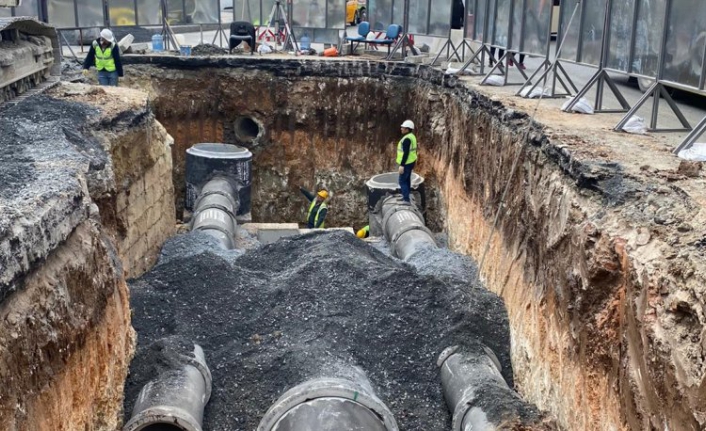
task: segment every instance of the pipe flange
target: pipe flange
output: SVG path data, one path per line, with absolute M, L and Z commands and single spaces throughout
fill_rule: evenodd
M 192 214 L 192 220 L 195 220 L 200 214 L 206 210 L 210 209 L 214 209 L 219 210 L 227 214 L 232 220 L 237 219 L 233 212 L 222 204 L 215 203 L 211 203 L 203 207 L 194 207 L 199 209 Z M 238 223 L 233 223 L 236 224 Z
M 127 424 L 123 427 L 123 431 L 139 431 L 149 426 L 157 424 L 167 424 L 178 427 L 184 431 L 203 431 L 197 420 L 189 413 L 182 409 L 170 406 L 161 405 L 152 407 L 142 411 L 130 419 Z
M 433 241 L 433 233 L 425 226 L 421 225 L 410 225 L 402 229 L 398 230 L 390 240 L 392 244 L 396 243 L 402 235 L 408 232 L 416 230 L 420 230 L 428 234 Z
M 438 358 L 436 363 L 438 367 L 441 367 L 446 360 L 447 359 L 452 355 L 457 352 L 460 347 L 459 345 L 456 345 L 448 347 L 441 352 Z
M 238 198 L 237 193 L 233 194 L 220 190 L 210 190 L 206 191 L 203 191 L 200 193 L 198 198 L 194 204 L 194 209 L 201 203 L 203 199 L 209 196 L 216 195 L 222 196 L 227 199 L 231 201 L 235 204 L 237 204 Z
M 182 354 L 177 355 L 184 360 L 187 364 L 195 367 L 201 374 L 204 380 L 206 388 L 206 398 L 203 404 L 205 404 L 210 400 L 210 396 L 212 392 L 212 375 L 205 361 L 205 354 L 201 346 L 195 344 L 194 347 L 193 356 Z

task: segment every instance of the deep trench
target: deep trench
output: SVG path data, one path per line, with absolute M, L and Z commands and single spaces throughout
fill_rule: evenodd
M 205 346 L 214 370 L 214 393 L 204 416 L 208 429 L 253 429 L 267 408 L 283 391 L 312 377 L 322 376 L 345 363 L 360 366 L 370 377 L 377 392 L 390 406 L 402 430 L 442 430 L 451 427 L 451 417 L 443 400 L 435 357 L 445 348 L 457 344 L 480 350 L 479 343 L 490 346 L 500 360 L 504 380 L 513 387 L 508 318 L 501 299 L 480 286 L 474 261 L 443 249 L 417 256 L 410 271 L 390 255 L 389 247 L 381 246 L 382 253 L 345 234 L 286 239 L 252 252 L 216 252 L 206 239 L 190 234 L 170 240 L 154 270 L 132 283 L 133 324 L 139 335 L 139 347 L 126 388 L 126 421 L 138 392 L 148 379 L 165 371 L 154 364 L 163 362 L 155 351 L 171 337 L 185 337 Z M 366 179 L 393 168 L 396 142 L 400 138 L 399 123 L 415 114 L 410 109 L 415 81 L 403 79 L 383 83 L 363 78 L 353 81 L 330 78 L 273 80 L 259 74 L 228 75 L 228 79 L 209 79 L 210 75 L 227 71 L 196 72 L 172 76 L 168 69 L 135 68 L 136 81 L 149 76 L 156 116 L 174 138 L 173 157 L 177 218 L 184 214 L 185 150 L 196 143 L 213 142 L 246 146 L 253 154 L 252 222 L 302 222 L 307 203 L 297 189 L 302 186 L 312 190 L 325 186 L 332 194 L 327 225 L 359 228 L 368 223 Z M 441 234 L 445 223 L 433 174 L 426 177 L 426 226 Z M 535 408 L 520 407 L 520 421 L 539 422 L 542 416 Z M 503 403 L 519 403 L 499 396 L 490 416 L 503 417 Z M 219 331 L 235 340 L 231 344 L 212 334 Z M 192 101 L 190 106 L 172 103 L 177 97 Z M 421 143 L 431 132 L 418 131 Z M 228 294 L 239 304 L 223 303 Z M 310 319 L 326 329 L 311 328 Z M 193 313 L 218 314 L 206 318 Z M 176 303 L 163 306 L 170 296 Z M 367 321 L 360 327 L 350 321 Z M 397 316 L 398 322 L 390 321 L 388 316 Z M 237 322 L 222 319 L 232 315 Z M 200 286 L 204 277 L 212 281 Z M 309 282 L 298 281 L 305 275 Z

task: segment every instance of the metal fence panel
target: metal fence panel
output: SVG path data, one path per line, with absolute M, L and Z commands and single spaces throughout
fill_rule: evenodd
M 111 27 L 124 26 L 132 26 L 136 25 L 135 7 L 134 0 L 109 0 L 109 11 L 110 25 Z
M 292 0 L 293 20 L 292 25 L 300 28 L 317 29 L 345 29 L 345 3 L 341 0 Z M 323 32 L 317 32 L 323 36 Z
M 703 65 L 704 53 L 706 46 L 706 3 L 702 0 L 681 0 L 673 2 L 669 17 L 669 26 L 667 34 L 666 52 L 663 79 L 699 89 Z
M 476 25 L 475 20 L 476 0 L 466 0 L 465 5 L 465 13 L 464 34 L 464 38 L 469 39 L 473 39 Z
M 489 0 L 486 11 L 487 15 L 486 20 L 487 18 L 487 31 L 484 41 L 488 43 L 492 42 L 492 38 L 495 30 L 495 23 L 497 8 L 496 9 L 497 4 L 497 0 Z
M 431 5 L 429 19 L 429 29 L 427 34 L 431 36 L 448 37 L 450 33 L 451 27 L 453 0 L 431 0 Z
M 52 25 L 58 28 L 71 28 L 77 26 L 74 5 L 74 0 L 48 0 L 47 4 L 48 22 Z
M 586 3 L 582 16 L 582 41 L 580 58 L 580 62 L 585 64 L 598 65 L 601 59 L 604 29 L 606 6 L 606 0 L 584 0 Z
M 562 50 L 560 54 L 560 59 L 571 61 L 578 61 L 578 53 L 579 37 L 581 33 L 581 11 L 583 4 L 578 6 L 578 10 L 574 13 L 579 0 L 562 0 L 560 7 L 560 28 L 558 34 L 558 41 L 563 41 Z M 574 14 L 573 20 L 571 20 L 572 14 Z
M 190 17 L 189 21 L 194 24 L 216 24 L 220 22 L 220 15 L 219 0 L 188 0 L 185 2 L 186 8 L 186 13 L 187 17 Z M 140 1 L 144 1 L 154 3 L 154 0 L 137 0 Z
M 409 0 L 409 25 L 408 32 L 415 34 L 426 34 L 428 31 L 429 8 L 430 4 L 429 0 Z
M 404 0 L 394 0 L 393 3 L 393 7 L 392 24 L 397 24 L 402 26 L 404 22 Z
M 371 27 L 372 30 L 381 31 L 385 30 L 392 22 L 392 18 L 393 0 L 368 0 L 368 16 Z
M 508 47 L 509 37 L 510 13 L 510 5 L 512 0 L 497 0 L 496 5 L 496 13 L 493 27 L 494 30 L 490 40 L 492 44 L 504 47 Z
M 547 50 L 547 46 L 551 22 L 552 2 L 548 0 L 526 0 L 525 21 L 522 39 L 522 51 L 528 53 L 539 55 L 545 55 Z
M 76 0 L 77 4 L 78 24 L 79 27 L 99 27 L 104 26 L 105 20 L 102 0 Z
M 234 0 L 233 7 L 234 21 L 246 21 L 258 26 L 263 20 L 261 9 L 261 4 L 259 0 Z M 173 1 L 181 1 L 179 0 L 170 0 Z
M 525 0 L 513 0 L 513 6 L 512 17 L 513 27 L 511 40 L 509 48 L 515 50 L 521 50 L 523 45 L 523 39 L 522 35 L 523 29 L 522 25 L 523 23 L 523 18 L 525 10 L 524 6 Z
M 153 0 L 136 0 L 137 12 L 137 22 L 141 25 L 156 25 L 161 23 L 162 14 L 160 2 Z
M 339 37 L 339 30 L 337 29 L 304 28 L 298 27 L 293 27 L 292 30 L 297 40 L 300 41 L 302 36 L 307 35 L 311 40 L 311 42 L 320 43 L 337 44 Z
M 656 77 L 658 73 L 664 23 L 664 19 L 666 11 L 666 0 L 638 0 L 637 4 L 638 10 L 637 17 L 637 25 L 635 31 L 635 37 L 632 48 L 634 56 L 631 72 L 648 76 Z
M 12 9 L 10 8 L 0 8 L 0 18 L 4 18 L 11 17 L 12 15 Z
M 610 7 L 610 20 L 609 31 L 606 37 L 609 37 L 607 61 L 605 65 L 609 68 L 625 72 L 629 72 L 630 68 L 630 51 L 634 24 L 636 0 L 612 0 Z

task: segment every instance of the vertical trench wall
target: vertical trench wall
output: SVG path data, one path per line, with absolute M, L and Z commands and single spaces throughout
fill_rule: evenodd
M 698 358 L 702 337 L 698 299 L 695 308 L 686 307 L 687 319 L 676 316 L 668 305 L 704 279 L 646 262 L 646 251 L 635 245 L 633 233 L 640 223 L 624 211 L 645 194 L 620 195 L 625 188 L 647 192 L 656 185 L 624 178 L 618 165 L 603 165 L 574 157 L 560 142 L 550 141 L 537 129 L 530 134 L 530 142 L 520 143 L 528 118 L 436 71 L 411 65 L 360 61 L 335 62 L 222 59 L 165 59 L 144 57 L 131 59 L 130 81 L 151 94 L 158 118 L 175 137 L 174 156 L 177 194 L 183 182 L 183 151 L 195 142 L 212 141 L 248 144 L 234 140 L 233 123 L 238 116 L 251 115 L 265 126 L 265 136 L 257 146 L 249 145 L 254 153 L 254 218 L 265 221 L 297 221 L 303 217 L 302 202 L 298 197 L 297 186 L 326 185 L 333 190 L 331 218 L 336 225 L 364 223 L 365 199 L 362 180 L 391 167 L 399 123 L 409 117 L 417 123 L 421 154 L 418 169 L 439 193 L 431 196 L 431 227 L 448 231 L 450 247 L 479 259 L 489 237 L 490 250 L 482 268 L 488 287 L 505 298 L 511 320 L 513 363 L 519 390 L 531 401 L 555 414 L 563 426 L 571 430 L 648 429 L 698 429 L 703 419 L 703 360 Z M 505 203 L 508 210 L 491 236 L 491 223 L 517 153 L 520 161 Z M 667 194 L 663 199 L 683 202 L 689 198 Z M 665 244 L 649 244 L 651 252 Z
M 5 140 L 0 151 L 4 159 L 0 175 L 24 173 L 23 184 L 0 187 L 0 264 L 2 271 L 0 290 L 0 429 L 11 431 L 114 431 L 120 424 L 124 381 L 136 341 L 130 323 L 129 294 L 125 279 L 140 275 L 155 262 L 161 243 L 172 234 L 175 224 L 171 178 L 171 138 L 148 110 L 146 94 L 124 89 L 102 89 L 76 85 L 62 85 L 52 91 L 51 97 L 29 97 L 0 117 L 0 134 Z

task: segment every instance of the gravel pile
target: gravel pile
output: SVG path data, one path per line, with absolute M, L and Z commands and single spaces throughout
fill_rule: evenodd
M 193 55 L 205 56 L 212 55 L 223 55 L 228 53 L 228 50 L 213 44 L 200 44 L 193 47 L 191 51 L 192 56 Z
M 244 253 L 216 251 L 203 236 L 188 234 L 172 239 L 164 248 L 159 264 L 150 272 L 130 284 L 134 326 L 138 333 L 138 351 L 126 387 L 125 409 L 128 416 L 140 389 L 155 373 L 154 351 L 163 338 L 178 336 L 202 345 L 213 376 L 213 393 L 205 413 L 204 428 L 213 431 L 254 430 L 270 405 L 286 390 L 311 378 L 321 376 L 343 364 L 357 365 L 365 371 L 378 396 L 389 406 L 402 430 L 442 430 L 450 428 L 450 417 L 443 397 L 436 360 L 443 348 L 460 343 L 473 347 L 481 340 L 498 354 L 507 380 L 512 384 L 509 351 L 510 342 L 507 315 L 501 300 L 490 292 L 448 276 L 445 280 L 421 273 L 414 267 L 393 259 L 346 232 L 324 231 L 286 239 Z

